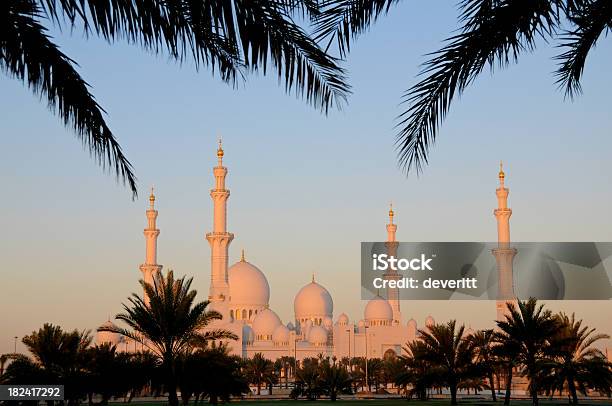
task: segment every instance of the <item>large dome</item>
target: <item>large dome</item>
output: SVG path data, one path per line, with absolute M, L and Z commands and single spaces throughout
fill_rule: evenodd
M 230 267 L 228 271 L 230 300 L 233 308 L 235 305 L 254 307 L 267 307 L 269 302 L 270 292 L 269 284 L 263 272 L 253 265 L 248 262 L 241 260 Z
M 391 307 L 387 300 L 379 296 L 376 296 L 367 303 L 364 313 L 364 317 L 366 321 L 382 320 L 387 321 L 391 321 L 393 318 L 393 312 Z
M 316 318 L 324 318 L 327 316 L 331 317 L 333 312 L 333 300 L 327 289 L 315 282 L 314 277 L 312 282 L 304 286 L 296 295 L 294 301 L 294 310 L 296 320 Z
M 252 327 L 254 332 L 257 340 L 271 340 L 275 329 L 281 324 L 281 320 L 276 314 L 276 313 L 269 309 L 265 309 L 258 313 L 253 322 Z

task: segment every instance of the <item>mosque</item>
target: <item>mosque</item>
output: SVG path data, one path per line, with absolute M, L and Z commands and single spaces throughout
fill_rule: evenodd
M 414 318 L 404 324 L 400 307 L 398 288 L 387 288 L 384 297 L 377 295 L 366 303 L 362 319 L 352 322 L 344 312 L 334 318 L 334 303 L 330 292 L 313 278 L 296 293 L 294 300 L 294 319 L 284 323 L 269 305 L 270 289 L 266 276 L 258 267 L 246 260 L 243 252 L 240 260 L 228 267 L 228 251 L 234 235 L 227 230 L 227 202 L 231 192 L 226 187 L 227 168 L 223 166 L 224 151 L 220 141 L 217 151 L 218 164 L 213 169 L 215 184 L 210 193 L 213 203 L 213 230 L 205 235 L 211 250 L 209 308 L 220 312 L 224 318 L 211 324 L 210 328 L 221 328 L 232 331 L 238 336 L 238 340 L 228 342 L 231 353 L 244 357 L 250 357 L 261 352 L 266 358 L 274 360 L 284 356 L 291 356 L 299 360 L 321 354 L 325 356 L 381 358 L 400 354 L 403 346 L 416 338 L 418 325 Z M 509 219 L 512 212 L 507 205 L 508 189 L 504 187 L 504 172 L 500 169 L 499 176 L 500 186 L 497 190 L 498 208 L 494 211 L 498 224 L 499 249 L 493 251 L 498 263 L 500 294 L 513 298 L 512 275 L 512 260 L 516 251 L 510 248 Z M 161 272 L 162 266 L 157 263 L 157 239 L 160 233 L 156 225 L 158 212 L 155 208 L 155 197 L 152 190 L 149 198 L 150 206 L 146 213 L 148 224 L 144 232 L 146 243 L 145 263 L 139 266 L 145 281 L 152 283 L 154 273 Z M 110 342 L 127 351 L 138 350 L 137 346 L 110 332 L 98 332 L 97 342 Z M 396 234 L 397 226 L 394 222 L 394 212 L 391 206 L 387 228 L 386 248 L 391 256 L 397 248 Z M 504 301 L 497 303 L 498 318 L 503 316 Z M 390 271 L 384 276 L 389 279 L 400 278 L 398 274 Z M 425 327 L 435 323 L 430 315 L 424 322 Z

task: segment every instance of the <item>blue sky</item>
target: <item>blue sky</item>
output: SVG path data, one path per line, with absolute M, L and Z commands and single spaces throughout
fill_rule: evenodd
M 363 305 L 359 295 L 359 242 L 384 239 L 388 201 L 395 204 L 400 241 L 486 241 L 496 238 L 494 217 L 496 177 L 499 159 L 505 160 L 512 215 L 513 241 L 612 241 L 611 197 L 609 153 L 612 146 L 610 105 L 612 42 L 604 39 L 590 55 L 584 77 L 584 95 L 572 102 L 564 100 L 552 77 L 557 49 L 542 43 L 534 55 L 524 55 L 519 65 L 481 77 L 453 107 L 442 127 L 428 167 L 420 177 L 406 176 L 397 167 L 394 146 L 394 119 L 403 109 L 399 104 L 403 91 L 414 84 L 424 54 L 436 50 L 457 25 L 455 4 L 441 1 L 404 2 L 356 42 L 346 63 L 354 93 L 345 109 L 324 115 L 294 96 L 285 94 L 274 77 L 250 76 L 234 90 L 206 71 L 196 72 L 189 63 L 181 65 L 123 43 L 110 45 L 98 39 L 54 32 L 63 50 L 80 64 L 80 70 L 93 89 L 139 178 L 141 198 L 132 202 L 129 191 L 100 170 L 72 134 L 19 81 L 0 75 L 0 132 L 3 136 L 0 151 L 0 256 L 2 260 L 0 295 L 0 352 L 11 350 L 13 335 L 23 336 L 49 320 L 69 328 L 93 328 L 120 309 L 128 294 L 137 290 L 138 266 L 143 260 L 146 198 L 149 185 L 156 185 L 160 215 L 159 262 L 181 274 L 194 275 L 194 284 L 204 298 L 208 291 L 209 248 L 202 235 L 211 229 L 212 207 L 208 192 L 211 187 L 217 134 L 223 135 L 231 190 L 228 227 L 236 236 L 231 248 L 231 258 L 236 261 L 243 247 L 249 260 L 266 272 L 272 288 L 271 305 L 286 323 L 291 319 L 293 296 L 314 272 L 335 298 L 335 316 L 344 311 L 353 319 L 360 318 Z M 457 318 L 477 328 L 489 325 L 495 310 L 480 303 L 403 303 L 404 316 L 422 322 L 429 312 L 438 320 Z M 606 302 L 563 305 L 609 333 L 612 307 Z

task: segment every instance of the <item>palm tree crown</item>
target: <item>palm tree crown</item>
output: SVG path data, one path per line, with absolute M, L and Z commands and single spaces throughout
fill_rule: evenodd
M 191 289 L 192 279 L 174 279 L 173 271 L 168 271 L 165 277 L 160 273 L 156 273 L 152 285 L 140 280 L 148 301 L 136 294 L 132 294 L 129 299 L 129 304 L 124 304 L 124 313 L 118 314 L 115 318 L 122 321 L 130 328 L 122 328 L 114 326 L 102 327 L 97 331 L 109 331 L 118 333 L 139 343 L 151 350 L 161 361 L 166 371 L 167 377 L 167 389 L 170 403 L 175 406 L 178 402 L 176 395 L 176 377 L 175 364 L 177 359 L 183 354 L 191 350 L 192 346 L 202 346 L 213 340 L 225 340 L 238 338 L 232 333 L 221 329 L 212 329 L 204 330 L 212 321 L 222 319 L 222 315 L 215 311 L 206 311 L 209 301 L 195 302 L 197 292 Z

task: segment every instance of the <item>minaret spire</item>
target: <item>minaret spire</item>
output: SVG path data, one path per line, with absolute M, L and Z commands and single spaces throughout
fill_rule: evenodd
M 210 191 L 210 195 L 213 201 L 214 208 L 213 221 L 213 231 L 205 235 L 210 245 L 211 249 L 211 280 L 209 294 L 209 300 L 214 301 L 223 301 L 229 298 L 228 271 L 228 248 L 234 236 L 227 231 L 227 201 L 230 195 L 230 191 L 225 188 L 225 180 L 227 173 L 227 168 L 223 166 L 223 162 L 224 152 L 221 137 L 218 141 L 217 156 L 218 162 L 217 166 L 213 168 L 213 172 L 215 179 L 215 188 Z
M 498 202 L 498 208 L 493 211 L 497 221 L 498 245 L 493 251 L 496 261 L 498 276 L 497 317 L 498 320 L 505 320 L 506 309 L 506 303 L 515 299 L 513 277 L 513 260 L 516 253 L 516 249 L 510 247 L 510 226 L 509 221 L 513 211 L 508 206 L 507 200 L 509 193 L 509 189 L 505 187 L 505 173 L 503 169 L 503 163 L 500 161 L 500 169 L 498 174 L 499 186 L 496 190 L 496 194 Z
M 160 229 L 157 229 L 156 222 L 158 212 L 155 208 L 155 200 L 154 189 L 152 186 L 149 198 L 149 208 L 146 212 L 148 222 L 147 226 L 144 230 L 144 234 L 146 242 L 146 248 L 145 263 L 141 264 L 139 268 L 143 274 L 143 280 L 149 284 L 153 284 L 154 275 L 162 270 L 162 265 L 157 264 L 157 239 L 160 233 Z M 148 302 L 148 298 L 145 294 L 145 302 Z
M 389 222 L 386 226 L 387 232 L 387 240 L 385 244 L 387 249 L 387 255 L 397 257 L 397 249 L 398 243 L 396 240 L 396 234 L 397 226 L 394 222 L 395 213 L 393 209 L 393 205 L 391 201 L 388 214 L 389 216 Z M 393 311 L 393 322 L 397 324 L 401 323 L 401 316 L 399 296 L 399 289 L 387 287 L 387 299 Z M 387 272 L 383 275 L 384 278 L 390 280 L 397 280 L 401 279 L 400 275 L 396 271 L 389 268 Z

